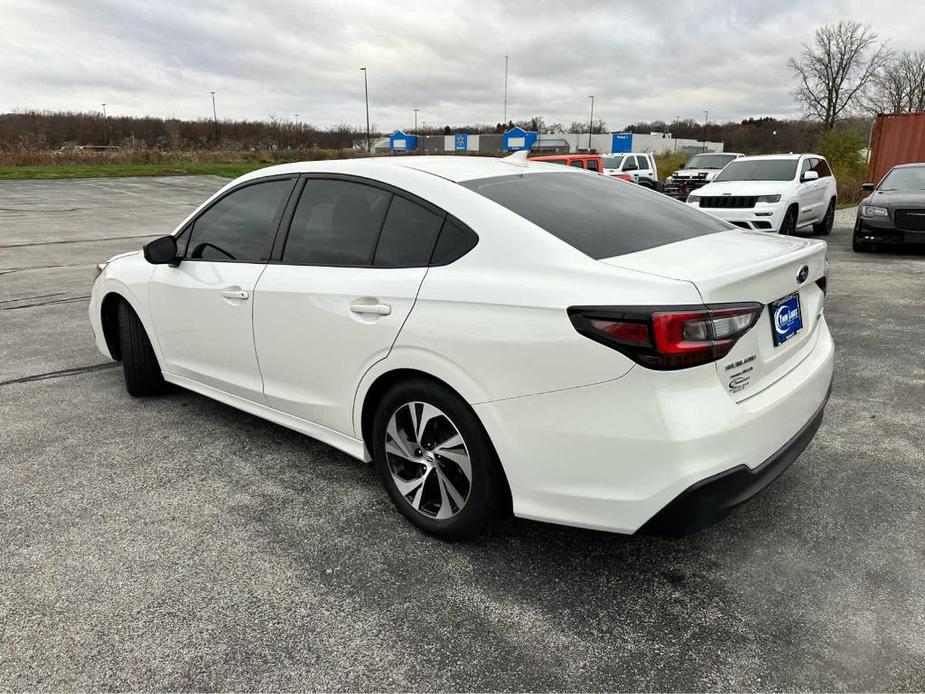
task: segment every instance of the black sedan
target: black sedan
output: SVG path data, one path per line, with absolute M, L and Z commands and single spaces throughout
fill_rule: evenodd
M 857 252 L 870 251 L 874 245 L 925 244 L 925 163 L 899 165 L 893 167 L 876 187 L 871 183 L 862 184 L 863 190 L 872 192 L 860 204 L 853 236 L 853 249 Z

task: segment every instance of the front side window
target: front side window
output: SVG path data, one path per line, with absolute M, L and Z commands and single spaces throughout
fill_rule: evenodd
M 808 158 L 804 159 L 800 169 L 800 180 L 802 180 L 804 174 L 812 169 L 813 162 L 814 160 Z
M 810 169 L 816 172 L 820 178 L 831 176 L 831 172 L 829 167 L 826 161 L 823 158 L 813 159 L 813 167 Z
M 392 193 L 376 187 L 350 181 L 309 179 L 294 212 L 282 257 L 283 262 L 319 265 L 346 266 L 365 266 L 371 264 L 377 240 L 392 197 Z
M 795 179 L 798 159 L 763 159 L 747 160 L 739 159 L 729 163 L 713 180 L 717 182 L 726 181 L 789 181 Z
M 584 168 L 581 160 L 573 160 L 570 165 L 574 167 L 580 168 Z
M 219 200 L 195 220 L 188 241 L 186 257 L 190 259 L 259 263 L 268 261 L 280 214 L 293 184 L 291 179 L 282 179 L 249 185 L 234 191 Z
M 587 169 L 593 171 L 598 172 L 599 170 L 598 162 L 595 160 L 588 160 L 587 163 Z
M 440 215 L 418 204 L 396 195 L 390 204 L 376 249 L 373 265 L 379 267 L 417 267 L 426 266 L 429 262 L 439 233 L 444 220 L 444 215 Z
M 642 187 L 629 185 L 608 176 L 578 176 L 564 172 L 552 172 L 504 176 L 465 181 L 461 184 L 524 218 L 594 259 L 607 258 L 643 250 L 686 239 L 729 230 L 735 227 L 664 196 L 653 196 Z
M 603 159 L 605 168 L 612 169 L 619 169 L 624 158 L 620 156 L 608 157 L 605 156 Z

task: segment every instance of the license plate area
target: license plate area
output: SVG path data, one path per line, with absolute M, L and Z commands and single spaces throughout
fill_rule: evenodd
M 801 332 L 803 328 L 802 316 L 799 295 L 799 291 L 769 303 L 769 315 L 771 323 L 771 333 L 774 346 L 778 347 L 791 339 Z

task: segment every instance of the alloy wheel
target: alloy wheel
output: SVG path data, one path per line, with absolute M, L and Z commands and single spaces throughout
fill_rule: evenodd
M 457 515 L 465 506 L 472 484 L 472 468 L 467 446 L 457 427 L 446 414 L 432 405 L 422 402 L 408 402 L 398 407 L 389 418 L 385 436 L 385 455 L 391 478 L 403 499 L 417 512 L 429 518 L 444 520 Z

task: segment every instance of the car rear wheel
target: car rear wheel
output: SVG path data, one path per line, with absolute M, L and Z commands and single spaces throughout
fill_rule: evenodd
M 779 232 L 782 235 L 794 235 L 796 231 L 796 227 L 798 211 L 796 206 L 791 206 L 787 211 L 781 225 Z
M 482 533 L 510 507 L 509 494 L 506 481 L 488 436 L 469 405 L 446 386 L 424 380 L 415 380 L 396 385 L 385 394 L 375 412 L 372 434 L 372 449 L 375 466 L 390 497 L 398 510 L 418 528 L 447 540 L 467 539 Z
M 813 233 L 819 235 L 829 235 L 831 232 L 834 224 L 835 206 L 835 201 L 833 198 L 830 202 L 825 215 L 819 224 L 813 224 Z
M 157 359 L 145 330 L 140 320 L 128 303 L 124 300 L 120 302 L 118 313 L 120 347 L 126 388 L 130 395 L 138 397 L 160 393 L 165 389 L 165 383 Z

